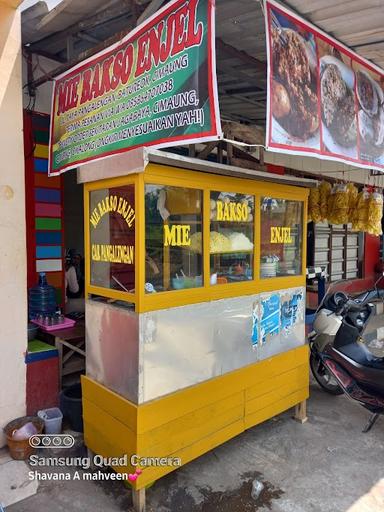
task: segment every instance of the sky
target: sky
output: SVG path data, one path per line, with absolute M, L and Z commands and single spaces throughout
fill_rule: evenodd
M 38 3 L 39 0 L 24 0 L 24 1 L 21 5 L 21 9 L 22 11 L 28 8 L 37 3 Z M 45 0 L 46 4 L 47 3 L 49 10 L 50 10 L 57 6 L 62 0 Z

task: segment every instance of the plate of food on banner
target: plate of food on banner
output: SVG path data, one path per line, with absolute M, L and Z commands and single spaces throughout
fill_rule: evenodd
M 321 103 L 322 134 L 324 149 L 332 154 L 341 155 L 356 159 L 358 158 L 357 145 L 357 119 L 355 105 L 355 94 L 354 90 L 355 80 L 355 73 L 348 65 L 339 58 L 332 55 L 325 55 L 320 60 L 320 81 Z
M 316 52 L 316 44 L 313 34 L 300 28 L 280 14 L 272 12 L 271 42 L 272 78 L 270 85 L 270 106 L 272 118 L 272 142 L 288 145 L 319 149 L 320 144 L 319 133 L 318 97 L 317 79 L 318 75 Z
M 383 86 L 377 81 L 366 71 L 362 69 L 356 72 L 356 87 L 358 103 L 358 119 L 360 138 L 360 158 L 367 161 L 384 165 L 384 97 Z

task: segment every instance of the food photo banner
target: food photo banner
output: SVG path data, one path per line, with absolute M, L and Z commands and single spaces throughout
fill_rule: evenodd
M 52 100 L 49 175 L 55 175 L 89 161 L 103 158 L 138 147 L 154 145 L 158 147 L 218 139 L 221 134 L 216 82 L 214 18 L 214 0 L 173 0 L 120 41 L 64 73 L 55 80 Z
M 323 32 L 274 1 L 265 0 L 268 70 L 267 124 L 266 143 L 268 149 L 277 152 L 315 156 L 321 159 L 337 160 L 351 165 L 384 171 L 384 72 Z

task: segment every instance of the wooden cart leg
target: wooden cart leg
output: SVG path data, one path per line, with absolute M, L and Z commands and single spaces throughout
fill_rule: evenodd
M 132 495 L 133 505 L 135 512 L 145 512 L 146 508 L 145 499 L 145 488 L 138 490 L 136 490 L 132 489 Z
M 306 399 L 295 406 L 295 410 L 294 419 L 302 424 L 306 422 L 308 419 L 306 411 Z

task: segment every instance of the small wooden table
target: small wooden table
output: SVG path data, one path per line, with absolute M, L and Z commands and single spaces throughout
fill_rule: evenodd
M 44 338 L 49 337 L 54 339 L 54 345 L 58 351 L 59 359 L 59 385 L 61 390 L 62 384 L 62 377 L 82 370 L 85 368 L 85 359 L 86 355 L 85 346 L 85 325 L 84 320 L 77 320 L 75 326 L 67 329 L 59 329 L 44 333 Z M 76 360 L 72 357 L 76 354 L 79 354 L 83 359 L 80 361 Z M 70 350 L 63 351 L 65 346 Z

